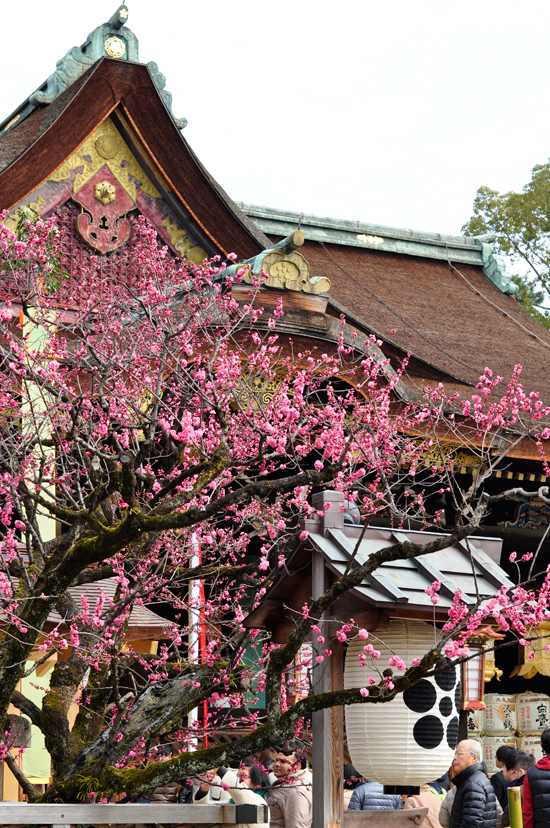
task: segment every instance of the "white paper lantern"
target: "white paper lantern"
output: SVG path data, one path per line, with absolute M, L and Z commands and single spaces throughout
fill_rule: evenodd
M 452 761 L 458 738 L 459 714 L 461 698 L 461 684 L 457 668 L 453 668 L 438 674 L 436 678 L 423 679 L 390 702 L 383 704 L 362 704 L 346 707 L 346 727 L 348 746 L 352 762 L 361 775 L 387 785 L 420 785 L 438 778 L 448 770 Z M 395 654 L 401 657 L 409 666 L 412 659 L 422 657 L 434 644 L 434 628 L 425 622 L 391 619 L 387 631 L 380 633 L 380 641 L 372 640 L 373 646 L 382 652 L 376 664 L 381 672 L 389 666 L 389 659 Z M 362 667 L 358 659 L 365 642 L 355 638 L 347 650 L 345 672 L 345 688 L 368 686 L 368 675 L 378 676 L 372 666 Z

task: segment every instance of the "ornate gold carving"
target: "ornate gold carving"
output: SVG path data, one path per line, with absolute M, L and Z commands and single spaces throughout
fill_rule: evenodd
M 269 277 L 279 286 L 285 285 L 290 282 L 289 286 L 295 283 L 299 283 L 300 271 L 294 262 L 280 260 L 271 265 L 269 269 Z
M 504 672 L 496 666 L 494 650 L 485 654 L 484 677 L 484 682 L 486 683 L 490 682 L 495 675 L 499 682 Z
M 468 638 L 468 645 L 481 645 L 482 648 L 480 658 L 483 658 L 483 670 L 484 682 L 487 683 L 495 676 L 499 682 L 504 672 L 496 666 L 495 659 L 495 652 L 494 647 L 497 641 L 504 639 L 505 635 L 499 632 L 497 628 L 488 625 L 480 629 L 472 636 Z M 487 651 L 487 647 L 491 648 Z
M 175 250 L 184 258 L 200 266 L 204 259 L 208 258 L 207 254 L 186 231 L 182 230 L 175 224 L 171 223 L 170 219 L 167 216 L 160 225 L 165 228 L 171 243 Z
M 115 201 L 116 195 L 116 188 L 109 181 L 104 181 L 95 185 L 94 192 L 94 197 L 103 204 L 106 205 Z
M 447 444 L 440 444 L 432 450 L 423 452 L 420 459 L 425 466 L 441 466 L 443 463 L 448 465 L 451 464 L 455 469 L 458 467 L 473 471 L 481 466 L 481 462 L 480 458 L 463 448 L 460 444 L 449 443 Z
M 247 371 L 238 379 L 235 389 L 235 397 L 242 408 L 246 408 L 251 407 L 256 410 L 265 407 L 269 406 L 282 383 L 286 375 L 284 371 L 279 371 L 268 377 L 261 375 L 250 376 Z
M 114 158 L 118 152 L 119 146 L 115 136 L 111 134 L 106 134 L 99 136 L 95 142 L 96 150 L 101 157 L 107 160 Z
M 529 629 L 526 638 L 533 639 L 528 646 L 523 646 L 519 645 L 519 663 L 511 673 L 511 677 L 517 675 L 527 679 L 531 679 L 538 673 L 544 676 L 550 676 L 550 652 L 544 648 L 550 644 L 550 621 L 544 621 L 535 629 Z
M 304 292 L 314 294 L 324 294 L 330 290 L 330 280 L 324 277 L 318 277 L 310 278 L 310 267 L 303 255 L 294 250 L 289 254 L 279 250 L 274 250 L 264 255 L 262 263 L 262 269 L 268 276 L 264 284 L 270 287 Z M 250 269 L 243 277 L 243 282 L 252 283 L 254 277 Z
M 115 36 L 111 36 L 106 40 L 105 45 L 105 50 L 107 55 L 114 58 L 122 58 L 126 51 L 126 46 L 123 40 Z
M 384 243 L 384 239 L 381 237 L 369 234 L 358 234 L 357 237 L 358 240 L 363 241 L 370 244 L 379 245 Z
M 128 18 L 128 10 L 125 8 L 123 8 L 119 10 L 119 17 L 125 20 Z
M 70 158 L 51 176 L 50 181 L 59 182 L 68 179 L 72 171 L 77 171 L 73 185 L 73 193 L 77 193 L 104 165 L 108 167 L 118 182 L 134 202 L 136 201 L 136 185 L 130 176 L 138 181 L 143 192 L 154 198 L 161 199 L 161 195 L 151 182 L 125 143 L 112 121 L 108 117 Z

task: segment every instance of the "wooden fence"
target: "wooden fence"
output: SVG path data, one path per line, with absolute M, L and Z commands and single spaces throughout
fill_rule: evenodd
M 234 805 L 150 804 L 36 804 L 0 802 L 0 824 L 12 826 L 43 825 L 57 827 L 82 824 L 95 825 L 134 825 L 139 826 L 152 825 L 205 826 L 221 825 L 230 828 L 237 824 L 268 823 L 268 806 L 247 804 Z

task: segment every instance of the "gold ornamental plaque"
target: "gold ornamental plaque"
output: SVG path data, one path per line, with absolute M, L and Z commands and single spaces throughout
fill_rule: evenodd
M 103 181 L 95 185 L 94 192 L 94 197 L 104 205 L 114 202 L 116 198 L 116 189 L 113 184 L 107 181 Z
M 126 47 L 124 41 L 116 36 L 112 36 L 107 39 L 105 43 L 105 50 L 107 55 L 114 58 L 122 58 L 126 51 Z
M 119 150 L 119 143 L 116 136 L 112 134 L 102 134 L 95 142 L 95 147 L 98 154 L 105 159 L 110 159 L 115 157 Z

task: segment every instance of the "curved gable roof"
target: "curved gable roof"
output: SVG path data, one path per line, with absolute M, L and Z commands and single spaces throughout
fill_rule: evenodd
M 118 108 L 152 162 L 154 170 L 168 183 L 168 188 L 195 224 L 210 241 L 209 250 L 223 253 L 236 252 L 240 259 L 252 256 L 271 245 L 266 236 L 236 205 L 205 169 L 178 130 L 145 65 L 103 58 L 93 65 L 52 103 L 36 111 L 0 138 L 0 209 L 12 209 L 30 195 L 58 169 L 108 116 Z

